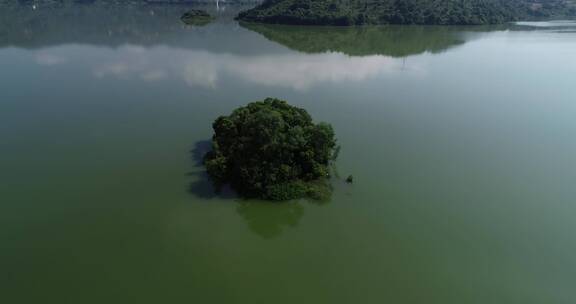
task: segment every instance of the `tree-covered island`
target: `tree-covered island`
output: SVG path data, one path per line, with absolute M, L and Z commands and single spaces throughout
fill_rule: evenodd
M 264 2 L 252 9 L 240 13 L 237 19 L 242 21 L 264 23 L 306 25 L 364 25 L 389 24 L 454 25 L 469 25 L 496 24 L 521 20 L 529 20 L 547 18 L 561 18 L 569 16 L 576 16 L 576 8 L 574 0 L 264 0 Z
M 214 18 L 210 14 L 203 10 L 194 9 L 188 11 L 181 16 L 181 21 L 189 25 L 193 25 L 200 26 L 205 25 L 211 22 Z
M 283 100 L 268 98 L 263 101 L 252 102 L 233 111 L 230 115 L 217 118 L 213 124 L 214 133 L 212 143 L 212 150 L 205 155 L 204 162 L 208 173 L 217 188 L 228 183 L 243 197 L 280 201 L 299 198 L 321 199 L 329 195 L 329 164 L 336 158 L 337 148 L 333 128 L 327 123 L 314 123 L 307 111 L 290 105 Z

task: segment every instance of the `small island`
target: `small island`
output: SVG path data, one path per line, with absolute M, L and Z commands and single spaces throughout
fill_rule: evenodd
M 330 163 L 335 159 L 338 151 L 334 131 L 330 124 L 324 123 L 315 124 L 306 110 L 289 105 L 286 101 L 273 98 L 268 98 L 263 101 L 256 101 L 235 110 L 229 115 L 217 118 L 213 124 L 214 133 L 212 143 L 212 150 L 205 155 L 204 162 L 207 172 L 217 189 L 223 185 L 228 184 L 242 197 L 279 201 L 302 198 L 323 199 L 329 196 L 330 188 L 328 183 Z
M 576 7 L 573 1 L 559 0 L 445 0 L 441 1 L 433 0 L 376 0 L 372 1 L 360 0 L 267 0 L 252 9 L 240 13 L 236 19 L 247 22 L 301 25 L 331 25 L 338 26 L 361 25 L 396 24 L 445 25 L 468 25 L 499 24 L 513 21 L 556 18 L 576 15 Z
M 181 17 L 182 22 L 183 22 L 189 25 L 201 26 L 210 23 L 214 19 L 210 14 L 203 10 L 201 10 L 193 9 L 183 14 Z

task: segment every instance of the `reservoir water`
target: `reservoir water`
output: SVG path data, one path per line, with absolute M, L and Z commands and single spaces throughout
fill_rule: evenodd
M 312 28 L 239 24 L 232 19 L 241 6 L 207 7 L 218 19 L 203 27 L 185 26 L 178 18 L 189 6 L 140 5 L 136 6 L 79 5 L 43 6 L 5 4 L 0 10 L 0 303 L 346 303 L 511 304 L 576 303 L 576 295 L 576 99 L 576 22 L 527 22 L 493 27 L 433 27 L 399 26 L 351 28 Z M 303 200 L 277 204 L 237 199 L 232 192 L 214 193 L 199 161 L 212 135 L 211 121 L 239 106 L 271 95 L 307 109 L 316 120 L 332 123 L 341 147 L 331 200 L 321 203 Z M 352 186 L 341 181 L 351 173 L 355 177 Z

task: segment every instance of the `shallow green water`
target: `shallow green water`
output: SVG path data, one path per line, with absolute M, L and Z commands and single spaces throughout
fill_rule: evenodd
M 241 26 L 231 20 L 235 7 L 220 12 L 218 22 L 201 28 L 185 27 L 177 18 L 187 7 L 65 7 L 56 9 L 13 6 L 0 11 L 0 303 L 483 303 L 576 303 L 576 223 L 576 161 L 576 33 L 571 23 L 542 23 L 492 28 L 394 27 L 351 29 L 311 29 L 247 25 Z M 332 200 L 322 205 L 304 201 L 276 204 L 238 200 L 230 193 L 214 196 L 197 161 L 211 135 L 212 119 L 248 102 L 269 96 L 279 97 L 306 108 L 318 120 L 332 122 L 342 148 L 337 166 L 340 175 L 354 174 L 354 186 L 335 180 Z

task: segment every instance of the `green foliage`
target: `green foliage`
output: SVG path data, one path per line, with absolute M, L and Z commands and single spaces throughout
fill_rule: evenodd
M 446 25 L 471 25 L 504 23 L 511 21 L 533 19 L 539 17 L 550 17 L 573 14 L 574 10 L 570 2 L 563 0 L 265 0 L 262 4 L 252 9 L 239 14 L 238 19 L 245 21 L 268 23 L 310 25 L 354 25 L 377 24 L 423 24 Z
M 193 9 L 193 10 L 188 11 L 181 16 L 181 20 L 185 23 L 189 25 L 202 26 L 207 24 L 211 22 L 214 18 L 209 14 L 206 11 L 202 10 Z
M 252 102 L 233 111 L 231 115 L 218 117 L 214 123 L 213 150 L 205 155 L 205 165 L 210 176 L 217 187 L 229 182 L 240 195 L 278 201 L 306 197 L 321 199 L 329 194 L 327 179 L 329 175 L 328 164 L 333 160 L 336 143 L 333 129 L 329 124 L 323 123 L 314 124 L 309 114 L 303 109 L 291 106 L 282 100 L 268 98 L 263 101 Z

